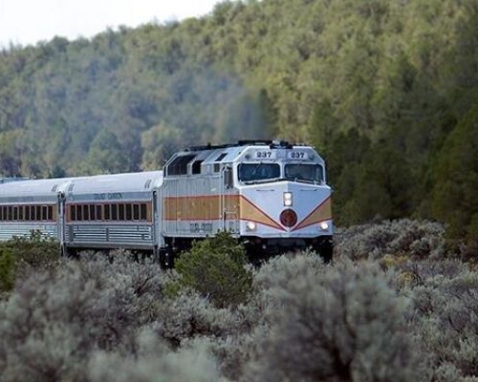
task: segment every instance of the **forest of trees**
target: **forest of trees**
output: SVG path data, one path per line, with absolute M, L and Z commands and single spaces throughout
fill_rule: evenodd
M 62 38 L 27 47 L 13 46 L 0 52 L 0 174 L 7 176 L 52 177 L 160 168 L 169 155 L 178 148 L 192 143 L 225 142 L 243 138 L 279 138 L 310 143 L 317 147 L 329 165 L 329 180 L 335 191 L 335 218 L 340 225 L 348 225 L 378 219 L 392 219 L 410 216 L 436 219 L 448 223 L 453 236 L 472 241 L 478 232 L 478 155 L 474 152 L 478 144 L 478 0 L 405 1 L 379 0 L 249 0 L 220 3 L 209 16 L 161 25 L 151 24 L 135 29 L 121 28 L 117 31 L 107 31 L 90 40 L 82 39 L 70 42 Z

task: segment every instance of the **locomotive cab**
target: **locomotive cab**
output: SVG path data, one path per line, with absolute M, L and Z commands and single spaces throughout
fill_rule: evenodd
M 328 260 L 332 252 L 332 240 L 331 189 L 326 183 L 325 162 L 312 147 L 305 145 L 293 145 L 286 142 L 258 141 L 241 141 L 233 145 L 195 147 L 176 154 L 166 163 L 164 183 L 161 193 L 163 215 L 162 228 L 166 242 L 173 247 L 187 246 L 192 239 L 210 236 L 219 230 L 227 230 L 244 242 L 253 255 L 282 252 L 300 248 L 314 247 Z
M 300 248 L 312 247 L 317 250 L 329 261 L 332 254 L 332 236 L 331 189 L 326 183 L 325 162 L 312 147 L 303 145 L 293 145 L 283 142 L 268 145 L 248 147 L 238 158 L 235 166 L 237 186 L 240 194 L 241 227 L 240 235 L 246 243 L 255 253 L 275 253 Z

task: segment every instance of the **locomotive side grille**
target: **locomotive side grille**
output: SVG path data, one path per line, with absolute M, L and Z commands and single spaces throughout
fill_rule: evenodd
M 97 244 L 106 244 L 110 245 L 119 244 L 139 244 L 144 245 L 153 243 L 153 225 L 70 225 L 69 228 L 70 244 L 86 244 L 90 243 Z
M 43 224 L 40 225 L 36 224 L 0 224 L 0 240 L 8 240 L 15 236 L 22 237 L 20 236 L 30 237 L 32 231 L 40 231 L 44 237 L 53 238 L 57 239 L 57 232 L 58 232 L 56 224 L 47 225 Z

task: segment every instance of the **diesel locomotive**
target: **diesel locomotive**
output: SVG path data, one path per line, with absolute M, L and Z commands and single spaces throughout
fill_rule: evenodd
M 177 253 L 190 247 L 192 241 L 212 236 L 218 231 L 226 230 L 243 242 L 253 257 L 301 248 L 311 247 L 327 260 L 331 260 L 333 228 L 331 205 L 331 189 L 327 184 L 325 162 L 311 146 L 280 141 L 240 141 L 236 144 L 191 147 L 173 155 L 161 171 L 38 180 L 0 181 L 0 240 L 7 240 L 15 236 L 29 236 L 32 230 L 57 240 L 63 254 L 85 249 L 107 250 L 120 248 L 151 253 L 158 257 L 163 266 L 171 266 Z

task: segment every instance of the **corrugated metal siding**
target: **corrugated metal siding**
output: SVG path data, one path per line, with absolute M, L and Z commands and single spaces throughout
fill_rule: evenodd
M 117 225 L 96 225 L 90 224 L 86 225 L 74 224 L 68 224 L 66 231 L 67 245 L 84 244 L 104 245 L 108 247 L 127 245 L 133 246 L 138 245 L 142 247 L 147 246 L 153 246 L 153 240 L 154 238 L 152 225 L 125 224 Z
M 58 232 L 56 224 L 0 224 L 0 239 L 2 241 L 11 239 L 14 236 L 20 237 L 25 236 L 29 237 L 31 235 L 31 231 L 40 231 L 43 236 L 50 238 L 58 239 Z
M 234 198 L 236 191 L 228 191 L 229 196 L 224 197 L 223 182 L 220 173 L 205 177 L 191 177 L 165 178 L 161 191 L 161 207 L 163 211 L 161 224 L 163 235 L 171 237 L 202 237 L 209 236 L 222 229 L 229 229 L 235 233 L 238 229 L 237 202 L 234 211 L 229 211 L 229 206 L 224 200 L 229 197 Z M 226 215 L 226 219 L 231 221 L 224 222 L 224 212 Z

